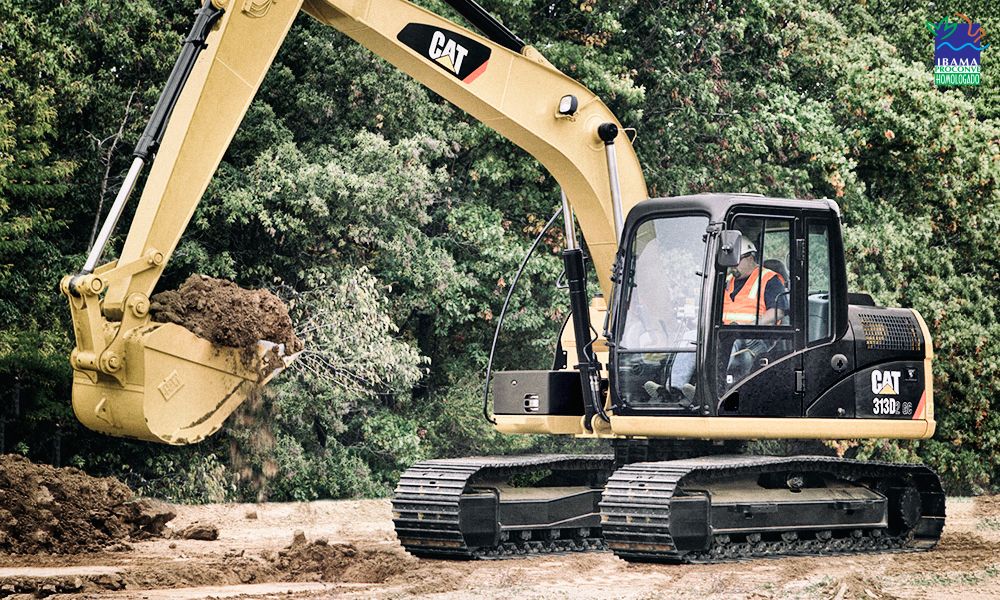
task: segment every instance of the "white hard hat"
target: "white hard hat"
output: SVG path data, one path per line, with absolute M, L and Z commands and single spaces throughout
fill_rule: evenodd
M 741 258 L 751 253 L 756 255 L 757 249 L 753 242 L 749 240 L 744 238 L 742 243 Z

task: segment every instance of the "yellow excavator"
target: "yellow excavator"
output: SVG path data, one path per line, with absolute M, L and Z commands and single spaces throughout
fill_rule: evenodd
M 404 0 L 207 0 L 201 8 L 135 152 L 133 164 L 81 272 L 61 280 L 75 328 L 73 407 L 83 425 L 105 434 L 171 444 L 191 444 L 215 432 L 244 399 L 296 358 L 282 346 L 261 340 L 251 361 L 239 349 L 217 346 L 176 324 L 151 321 L 149 297 L 299 10 L 347 35 L 526 150 L 550 172 L 560 186 L 567 246 L 563 253 L 571 315 L 559 337 L 552 370 L 497 372 L 493 378 L 493 411 L 483 410 L 499 431 L 610 439 L 614 454 L 480 457 L 419 462 L 403 474 L 392 501 L 397 537 L 416 556 L 466 559 L 605 548 L 630 561 L 726 561 L 755 556 L 925 549 L 935 546 L 944 525 L 944 496 L 938 477 L 925 466 L 853 461 L 822 456 L 771 457 L 740 454 L 741 439 L 928 439 L 934 432 L 930 334 L 920 314 L 910 309 L 878 307 L 868 294 L 848 293 L 838 206 L 830 200 L 792 200 L 733 193 L 650 199 L 630 136 L 597 96 L 566 75 L 471 0 L 444 0 L 478 31 L 469 30 Z M 147 161 L 153 163 L 119 258 L 99 265 L 108 240 Z M 591 260 L 602 294 L 588 299 L 586 258 Z M 587 245 L 587 258 L 575 231 L 577 222 Z

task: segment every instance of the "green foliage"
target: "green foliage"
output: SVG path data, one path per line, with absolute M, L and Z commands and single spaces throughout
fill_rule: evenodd
M 4 0 L 0 5 L 0 37 L 3 41 L 3 51 L 0 55 L 0 321 L 15 327 L 0 329 L 0 348 L 9 347 L 19 330 L 31 330 L 36 336 L 58 324 L 49 316 L 56 308 L 58 298 L 54 288 L 65 262 L 56 241 L 66 226 L 55 211 L 59 200 L 67 191 L 67 182 L 75 167 L 75 161 L 52 154 L 52 144 L 57 127 L 55 86 L 67 86 L 69 78 L 55 32 L 28 10 Z M 62 333 L 55 331 L 51 339 L 59 339 Z
M 100 474 L 117 474 L 145 493 L 192 501 L 269 498 L 300 499 L 388 494 L 400 470 L 420 458 L 564 449 L 572 445 L 552 438 L 500 436 L 481 419 L 481 378 L 496 317 L 518 262 L 559 201 L 555 180 L 529 156 L 346 38 L 303 16 L 297 20 L 184 237 L 161 284 L 168 288 L 195 271 L 276 290 L 288 300 L 308 351 L 267 390 L 254 410 L 231 422 L 220 436 L 193 448 L 165 448 L 106 439 L 81 430 L 68 408 L 70 329 L 55 283 L 81 263 L 99 212 L 105 212 L 191 18 L 192 5 L 135 0 L 128 8 L 96 1 L 0 0 L 0 323 L 0 452 L 18 447 L 35 459 L 73 463 Z M 963 10 L 995 35 L 1000 23 L 989 2 L 847 4 L 816 0 L 756 0 L 744 3 L 552 2 L 485 2 L 485 6 L 560 68 L 598 93 L 627 125 L 639 128 L 638 151 L 653 195 L 745 190 L 778 196 L 836 198 L 843 208 L 852 288 L 870 290 L 883 304 L 916 307 L 934 335 L 938 433 L 933 440 L 910 443 L 866 442 L 853 449 L 859 456 L 929 461 L 955 492 L 996 489 L 1000 475 L 1000 324 L 1000 261 L 993 249 L 1000 230 L 1000 59 L 984 52 L 983 87 L 942 91 L 932 86 L 932 42 L 924 25 Z M 544 368 L 567 309 L 565 293 L 555 289 L 562 233 L 548 232 L 513 299 L 497 359 L 498 368 Z M 451 15 L 439 0 L 426 0 L 428 8 Z M 601 444 L 573 442 L 591 451 Z

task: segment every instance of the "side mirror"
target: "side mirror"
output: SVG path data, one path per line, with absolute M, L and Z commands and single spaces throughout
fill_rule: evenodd
M 742 252 L 742 235 L 740 231 L 736 230 L 724 230 L 720 232 L 719 243 L 716 262 L 719 267 L 734 267 L 739 264 Z

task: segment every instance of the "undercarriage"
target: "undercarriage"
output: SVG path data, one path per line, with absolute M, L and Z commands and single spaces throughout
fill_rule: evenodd
M 516 457 L 482 457 L 424 461 L 408 469 L 402 476 L 392 501 L 394 522 L 397 536 L 408 552 L 419 557 L 457 559 L 499 558 L 535 553 L 604 549 L 599 505 L 603 488 L 614 470 L 614 457 L 610 455 L 537 455 Z
M 431 558 L 464 559 L 502 558 L 537 553 L 609 549 L 625 560 L 643 562 L 714 562 L 773 556 L 927 550 L 937 543 L 944 525 L 944 496 L 938 477 L 925 466 L 856 461 L 818 456 L 773 457 L 724 454 L 690 457 L 698 449 L 697 443 L 653 450 L 645 442 L 616 448 L 616 455 L 489 457 L 425 461 L 405 471 L 392 501 L 397 538 L 412 555 Z M 630 463 L 627 459 L 670 454 L 689 457 Z M 700 453 L 725 451 L 727 446 L 705 445 Z

